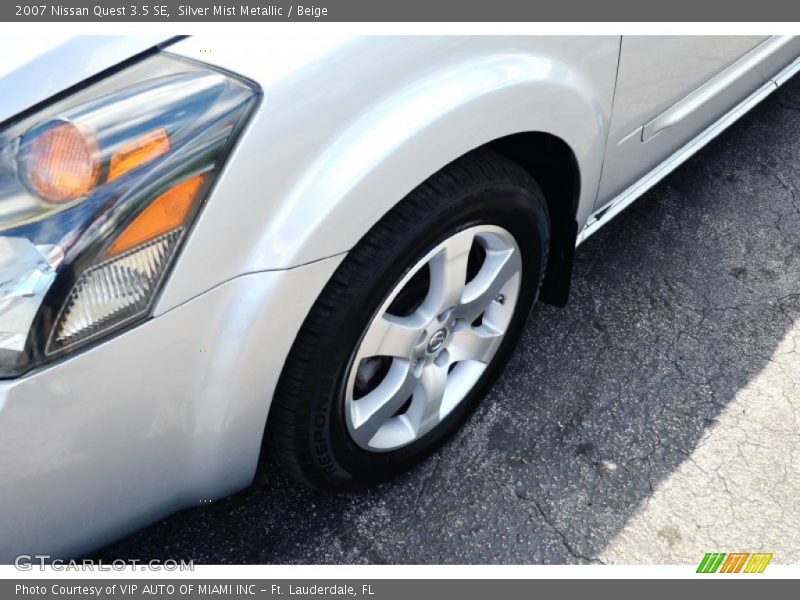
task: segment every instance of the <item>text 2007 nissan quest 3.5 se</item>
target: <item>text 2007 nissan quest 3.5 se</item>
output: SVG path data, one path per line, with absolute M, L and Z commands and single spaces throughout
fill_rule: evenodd
M 430 455 L 465 422 L 506 362 L 534 303 L 566 304 L 575 247 L 800 69 L 800 41 L 787 37 L 301 37 L 247 39 L 109 37 L 0 40 L 0 530 L 0 563 L 23 553 L 77 556 L 175 511 L 230 494 L 250 484 L 260 460 L 278 462 L 301 483 L 331 491 L 355 490 L 387 480 Z

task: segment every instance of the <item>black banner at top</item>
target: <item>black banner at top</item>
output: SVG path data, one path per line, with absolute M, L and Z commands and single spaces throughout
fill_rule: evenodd
M 761 22 L 800 21 L 800 3 L 789 0 L 686 0 L 654 1 L 632 0 L 413 0 L 311 0 L 307 3 L 286 2 L 279 0 L 156 0 L 152 2 L 137 0 L 67 0 L 61 1 L 39 0 L 12 0 L 0 4 L 0 22 L 122 22 L 126 21 L 171 22 L 396 22 L 657 22 Z

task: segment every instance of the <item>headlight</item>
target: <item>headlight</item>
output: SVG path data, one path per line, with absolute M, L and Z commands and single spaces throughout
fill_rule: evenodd
M 9 125 L 0 131 L 0 377 L 16 376 L 39 363 L 145 318 L 186 232 L 195 217 L 240 130 L 255 105 L 259 91 L 247 81 L 178 59 L 158 54 Z

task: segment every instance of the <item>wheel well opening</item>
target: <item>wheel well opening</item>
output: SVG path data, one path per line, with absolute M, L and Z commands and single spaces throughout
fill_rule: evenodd
M 525 132 L 511 135 L 493 141 L 485 145 L 522 167 L 535 179 L 541 188 L 547 203 L 551 221 L 551 240 L 548 266 L 540 295 L 540 301 L 558 306 L 565 305 L 568 298 L 577 231 L 576 213 L 580 189 L 580 179 L 578 165 L 571 148 L 560 138 L 543 132 Z

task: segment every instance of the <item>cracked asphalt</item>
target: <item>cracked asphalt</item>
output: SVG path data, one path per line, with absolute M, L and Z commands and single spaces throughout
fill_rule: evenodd
M 209 506 L 183 511 L 95 554 L 98 558 L 193 559 L 198 563 L 649 563 L 696 564 L 706 551 L 767 551 L 780 563 L 800 563 L 800 199 L 800 78 L 796 77 L 578 249 L 571 302 L 564 310 L 539 305 L 532 314 L 519 347 L 504 374 L 464 430 L 430 460 L 392 483 L 359 495 L 326 496 L 298 487 L 273 466 L 266 466 L 249 489 Z

